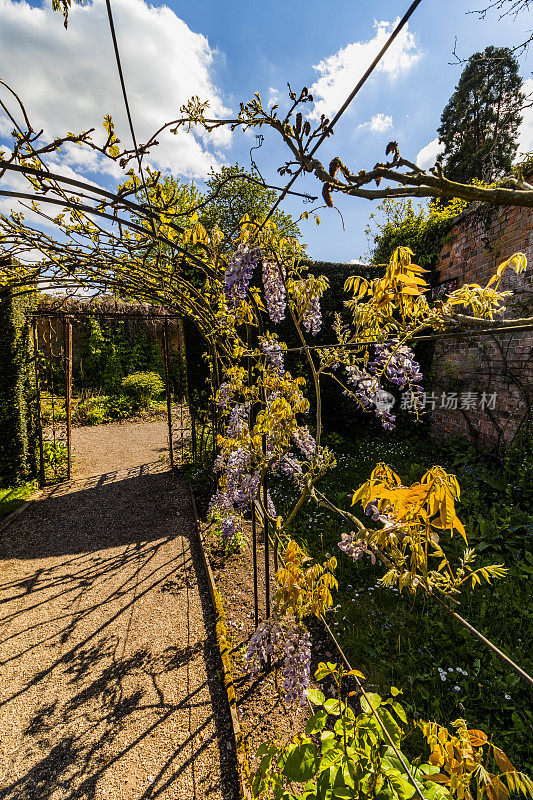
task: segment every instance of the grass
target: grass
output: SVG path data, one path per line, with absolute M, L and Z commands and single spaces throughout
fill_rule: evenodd
M 36 491 L 36 481 L 31 481 L 16 487 L 0 488 L 0 520 L 4 518 L 23 504 L 27 498 L 31 496 Z

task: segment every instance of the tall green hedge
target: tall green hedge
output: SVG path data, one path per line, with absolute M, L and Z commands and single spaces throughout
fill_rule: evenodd
M 3 289 L 0 292 L 0 484 L 7 486 L 15 486 L 22 482 L 36 477 L 38 469 L 37 447 L 38 443 L 32 332 L 31 323 L 26 314 L 34 305 L 35 299 L 33 293 L 15 297 L 9 290 Z

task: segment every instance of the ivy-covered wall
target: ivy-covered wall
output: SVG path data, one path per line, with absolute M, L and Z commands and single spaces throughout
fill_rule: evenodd
M 37 447 L 38 447 L 32 329 L 27 313 L 34 305 L 35 300 L 32 294 L 14 297 L 9 290 L 0 290 L 0 484 L 7 486 L 16 486 L 22 482 L 36 477 L 38 469 Z

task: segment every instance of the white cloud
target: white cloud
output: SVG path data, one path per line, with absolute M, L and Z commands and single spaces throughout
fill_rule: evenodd
M 322 113 L 330 117 L 342 104 L 359 79 L 364 73 L 387 39 L 398 22 L 399 18 L 392 23 L 383 21 L 374 23 L 375 35 L 370 40 L 354 42 L 325 58 L 313 67 L 320 75 L 317 81 L 309 88 L 316 102 L 311 116 L 318 119 Z M 405 26 L 377 66 L 375 73 L 383 73 L 393 79 L 397 78 L 399 74 L 408 70 L 422 55 L 416 44 L 414 34 Z
M 269 94 L 267 106 L 269 108 L 274 105 L 279 103 L 279 91 L 273 87 L 269 87 Z
M 103 138 L 102 118 L 106 112 L 113 116 L 118 136 L 127 147 L 131 144 L 107 20 L 104 0 L 95 0 L 87 6 L 72 5 L 68 30 L 64 29 L 61 15 L 51 11 L 49 0 L 42 0 L 41 8 L 13 0 L 0 0 L 0 76 L 21 95 L 35 127 L 43 128 L 49 137 L 71 130 L 78 131 L 96 126 L 99 139 Z M 114 0 L 114 16 L 126 85 L 138 141 L 143 143 L 162 123 L 179 117 L 179 106 L 194 94 L 210 101 L 210 112 L 215 116 L 228 114 L 214 80 L 214 71 L 218 55 L 203 35 L 194 32 L 166 6 L 149 6 L 142 0 Z M 229 144 L 232 135 L 225 128 L 208 137 L 194 132 L 162 135 L 150 162 L 156 167 L 190 177 L 203 177 L 221 158 L 212 150 Z M 66 147 L 63 156 L 66 162 L 83 171 L 104 170 L 116 177 L 120 171 L 115 164 L 105 162 L 95 154 L 75 147 Z M 0 133 L 6 134 L 12 126 L 0 117 Z
M 533 105 L 522 111 L 523 120 L 518 131 L 518 159 L 521 154 L 529 153 L 533 151 Z M 533 78 L 529 78 L 523 82 L 523 89 L 526 96 L 533 94 Z
M 379 113 L 371 117 L 371 119 L 361 124 L 357 127 L 357 131 L 368 129 L 373 132 L 377 133 L 381 133 L 385 132 L 393 127 L 393 121 L 392 116 L 386 115 L 382 113 Z
M 370 130 L 376 132 L 384 132 L 391 128 L 393 123 L 392 117 L 381 113 L 377 113 L 379 114 L 373 116 L 370 121 Z
M 426 170 L 435 165 L 437 157 L 443 150 L 443 145 L 439 143 L 439 139 L 437 137 L 424 146 L 418 153 L 416 159 L 416 163 L 421 169 Z

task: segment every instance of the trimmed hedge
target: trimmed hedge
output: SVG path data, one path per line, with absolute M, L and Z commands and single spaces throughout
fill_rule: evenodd
M 6 486 L 16 486 L 37 476 L 38 468 L 38 440 L 32 330 L 27 312 L 33 308 L 35 303 L 35 295 L 31 293 L 14 297 L 10 290 L 2 289 L 0 295 L 0 482 Z

